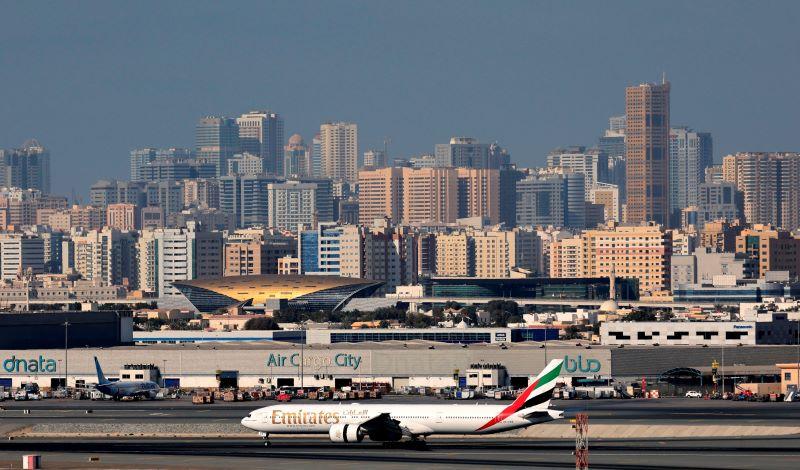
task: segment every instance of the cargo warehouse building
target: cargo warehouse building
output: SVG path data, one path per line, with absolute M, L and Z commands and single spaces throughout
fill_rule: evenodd
M 618 382 L 639 382 L 643 378 L 653 384 L 677 380 L 709 385 L 712 363 L 724 360 L 724 374 L 744 380 L 776 380 L 778 372 L 776 364 L 796 362 L 797 350 L 796 346 L 727 346 L 724 351 L 719 347 L 610 347 L 559 341 L 544 343 L 535 342 L 463 344 L 452 344 L 423 341 L 390 341 L 386 342 L 343 343 L 306 345 L 276 342 L 216 342 L 165 344 L 70 349 L 68 367 L 69 385 L 97 382 L 92 357 L 97 356 L 107 375 L 114 378 L 128 364 L 151 364 L 158 368 L 168 386 L 185 388 L 208 387 L 299 386 L 302 371 L 304 386 L 342 386 L 360 382 L 386 382 L 396 389 L 405 386 L 463 386 L 477 365 L 499 365 L 511 385 L 522 386 L 550 360 L 557 358 L 564 359 L 563 376 L 573 378 L 576 383 L 614 378 Z M 36 382 L 45 388 L 63 383 L 66 365 L 63 349 L 2 349 L 0 353 L 0 386 L 16 387 L 25 382 Z

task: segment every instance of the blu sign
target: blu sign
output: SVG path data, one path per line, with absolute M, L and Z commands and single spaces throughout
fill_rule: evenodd
M 8 373 L 37 373 L 41 372 L 48 373 L 56 372 L 56 361 L 52 359 L 46 359 L 41 355 L 36 359 L 29 359 L 17 358 L 14 354 L 9 358 L 5 359 L 2 363 L 3 370 Z
M 573 373 L 577 372 L 588 373 L 593 373 L 601 371 L 601 364 L 599 360 L 593 359 L 583 359 L 580 354 L 574 359 L 565 354 L 563 367 L 566 372 Z

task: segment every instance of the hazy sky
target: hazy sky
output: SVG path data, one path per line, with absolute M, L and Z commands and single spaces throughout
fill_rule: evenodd
M 128 152 L 135 147 L 193 146 L 195 120 L 206 114 L 236 115 L 249 109 L 268 108 L 284 115 L 287 137 L 296 131 L 308 140 L 324 120 L 357 121 L 361 149 L 381 145 L 383 135 L 392 137 L 391 156 L 419 154 L 454 135 L 473 136 L 509 147 L 513 160 L 523 165 L 540 164 L 547 151 L 556 146 L 594 143 L 607 124 L 608 116 L 624 112 L 624 86 L 659 79 L 663 71 L 672 83 L 672 122 L 712 132 L 717 159 L 729 152 L 747 150 L 800 150 L 800 1 L 539 2 L 527 1 L 302 1 L 283 2 L 152 2 L 2 1 L 0 35 L 0 148 L 13 147 L 34 136 L 51 149 L 55 191 L 68 195 L 73 188 L 84 196 L 95 179 L 129 176 Z

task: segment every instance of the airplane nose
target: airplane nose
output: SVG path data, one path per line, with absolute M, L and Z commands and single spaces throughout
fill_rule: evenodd
M 241 424 L 245 427 L 252 429 L 251 422 L 252 424 L 252 418 L 248 416 L 249 417 L 245 417 L 241 420 Z

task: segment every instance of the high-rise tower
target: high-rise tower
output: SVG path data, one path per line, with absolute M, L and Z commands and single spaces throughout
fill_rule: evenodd
M 654 221 L 668 227 L 670 214 L 669 199 L 669 175 L 670 83 L 664 80 L 659 84 L 648 83 L 626 88 L 626 175 L 627 197 L 626 222 L 637 223 L 644 221 Z
M 354 183 L 358 177 L 357 173 L 358 151 L 358 131 L 356 123 L 338 122 L 322 124 L 320 129 L 321 147 L 321 176 Z
M 215 165 L 218 176 L 226 174 L 228 159 L 239 152 L 239 128 L 235 120 L 231 118 L 208 116 L 200 119 L 196 127 L 196 152 L 198 159 L 211 163 Z M 132 178 L 133 176 L 133 162 L 132 164 Z M 134 156 L 132 151 L 132 162 Z
M 239 127 L 239 139 L 242 152 L 246 152 L 259 156 L 264 159 L 264 171 L 269 174 L 282 176 L 284 172 L 283 168 L 284 154 L 284 122 L 282 117 L 276 113 L 269 111 L 251 111 L 240 116 L 236 121 Z

